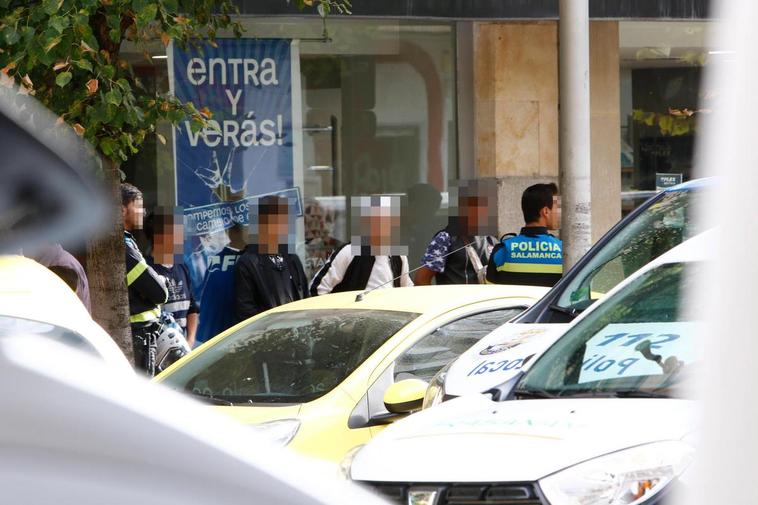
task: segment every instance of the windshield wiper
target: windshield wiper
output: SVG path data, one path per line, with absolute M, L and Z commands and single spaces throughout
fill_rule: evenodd
M 620 398 L 671 398 L 671 395 L 661 392 L 654 391 L 636 390 L 621 390 L 617 391 L 612 391 L 613 396 Z
M 212 395 L 192 392 L 192 396 L 198 397 L 201 400 L 214 405 L 231 406 L 235 405 L 233 402 L 216 397 Z
M 517 397 L 522 398 L 549 399 L 559 398 L 559 396 L 555 394 L 549 392 L 545 390 L 537 389 L 519 389 L 515 390 L 513 394 Z

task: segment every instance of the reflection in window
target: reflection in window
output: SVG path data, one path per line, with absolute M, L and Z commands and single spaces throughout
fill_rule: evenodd
M 643 266 L 688 238 L 697 234 L 693 213 L 698 201 L 703 197 L 701 190 L 671 192 L 663 195 L 661 199 L 640 214 L 609 242 L 591 261 L 587 263 L 564 292 L 557 304 L 561 307 L 581 311 L 627 277 Z
M 411 378 L 417 378 L 429 382 L 434 375 L 443 367 L 474 345 L 482 338 L 523 311 L 525 307 L 516 307 L 481 313 L 462 318 L 447 324 L 439 328 L 419 341 L 398 358 L 395 365 L 394 375 L 395 381 Z
M 697 264 L 691 265 L 678 263 L 663 265 L 644 274 L 599 307 L 571 329 L 535 363 L 517 389 L 524 391 L 541 391 L 553 395 L 568 396 L 590 392 L 594 394 L 642 392 L 670 395 L 669 389 L 687 377 L 692 365 L 700 360 L 697 342 L 700 334 L 698 322 L 689 319 L 690 315 L 704 313 L 695 307 L 685 307 L 685 294 L 692 292 Z
M 304 310 L 273 313 L 248 324 L 185 364 L 165 379 L 164 383 L 170 387 L 197 395 L 225 400 L 234 403 L 298 403 L 314 400 L 329 392 L 340 383 L 387 340 L 404 326 L 418 316 L 414 313 L 372 310 L 348 309 L 344 310 Z
M 644 202 L 655 190 L 669 183 L 661 174 L 676 174 L 684 182 L 693 176 L 694 135 L 701 116 L 714 106 L 711 95 L 701 89 L 702 68 L 713 58 L 706 45 L 707 36 L 712 27 L 710 22 L 620 22 L 620 77 L 622 213 L 626 214 Z

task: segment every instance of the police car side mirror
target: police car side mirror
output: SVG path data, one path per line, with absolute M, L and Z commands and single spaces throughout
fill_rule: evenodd
M 422 406 L 428 383 L 419 379 L 405 379 L 391 385 L 386 391 L 383 398 L 385 408 L 392 414 L 408 414 L 420 410 Z

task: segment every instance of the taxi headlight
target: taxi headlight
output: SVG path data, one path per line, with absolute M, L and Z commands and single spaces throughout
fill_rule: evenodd
M 539 485 L 545 496 L 552 505 L 583 505 L 601 503 L 611 505 L 635 505 L 644 503 L 662 490 L 682 473 L 693 459 L 694 449 L 685 443 L 673 441 L 648 444 L 627 449 L 593 459 L 568 468 L 540 480 Z
M 363 444 L 354 447 L 347 452 L 341 462 L 340 461 L 339 470 L 340 476 L 346 480 L 351 480 L 351 466 L 354 459 L 357 454 L 364 446 Z
M 427 388 L 422 404 L 422 410 L 429 408 L 443 402 L 445 394 L 445 381 L 448 371 L 452 364 L 451 362 L 440 370 L 431 380 Z
M 276 445 L 285 446 L 289 444 L 295 436 L 300 426 L 300 421 L 296 419 L 285 419 L 262 423 L 254 426 L 255 431 Z

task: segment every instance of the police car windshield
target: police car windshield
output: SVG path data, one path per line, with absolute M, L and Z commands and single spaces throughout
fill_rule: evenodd
M 703 189 L 667 192 L 630 222 L 605 244 L 589 262 L 581 269 L 559 297 L 556 306 L 569 312 L 580 312 L 641 267 L 682 242 L 702 231 L 696 227 L 693 210 L 703 195 Z
M 361 309 L 279 311 L 253 321 L 187 362 L 164 379 L 163 383 L 172 388 L 217 401 L 221 400 L 235 404 L 274 403 L 300 403 L 314 400 L 331 391 L 389 338 L 419 315 L 414 313 Z
M 698 340 L 701 324 L 689 315 L 702 313 L 688 304 L 685 312 L 684 297 L 694 281 L 692 270 L 698 265 L 678 263 L 664 265 L 649 271 L 605 302 L 569 331 L 537 361 L 516 387 L 515 394 L 522 397 L 536 396 L 529 392 L 538 392 L 543 397 L 609 396 L 672 396 L 680 394 L 678 387 L 691 372 L 694 364 L 700 361 Z

